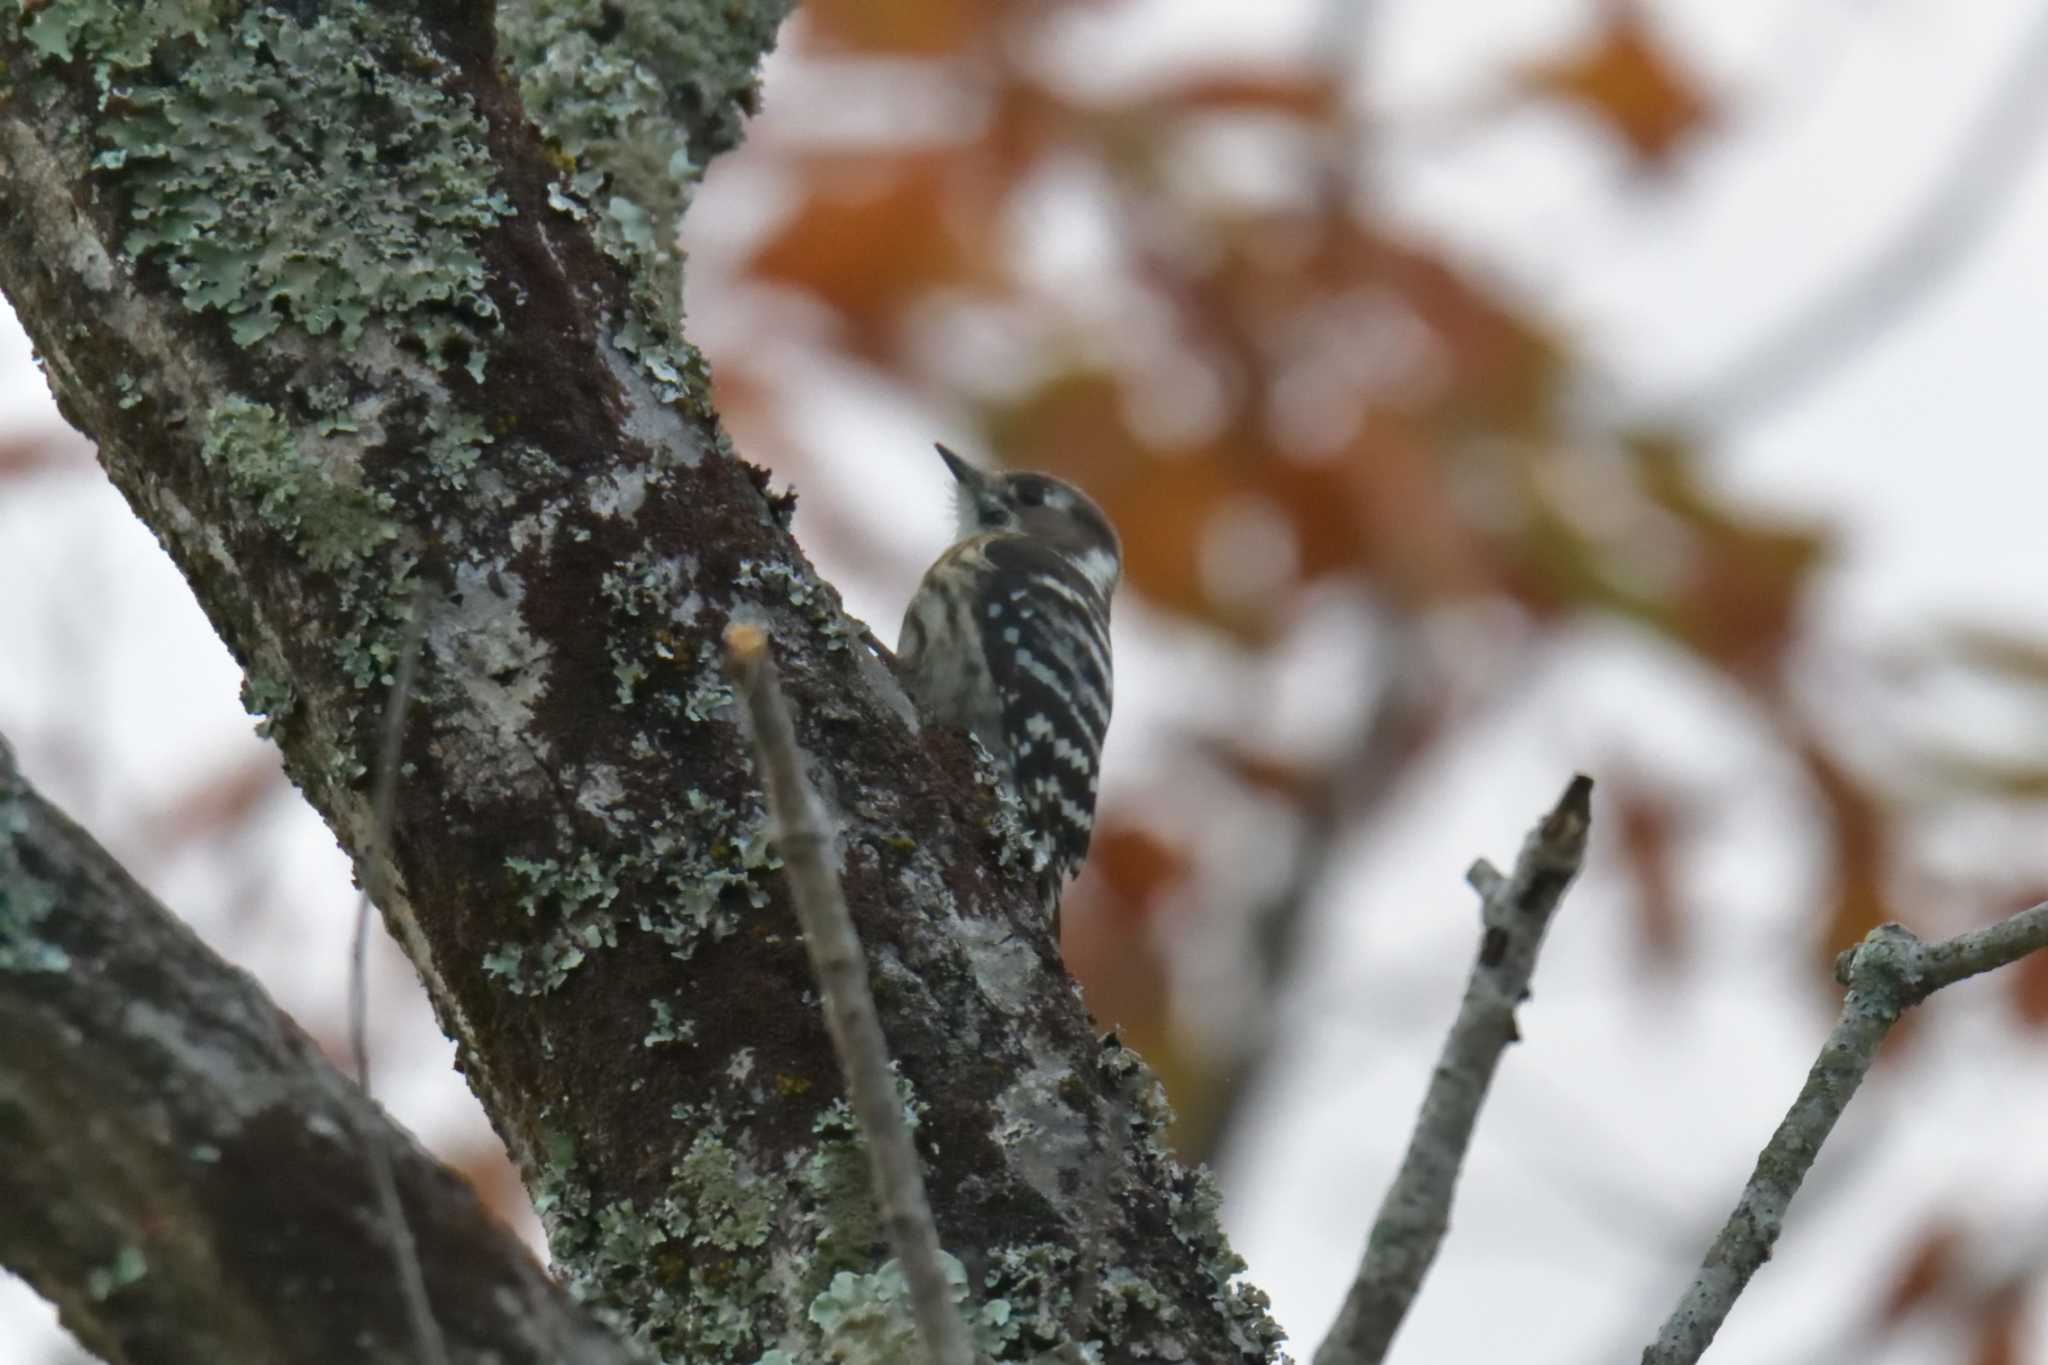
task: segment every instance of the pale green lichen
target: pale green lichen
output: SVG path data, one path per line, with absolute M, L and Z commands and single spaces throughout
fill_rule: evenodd
M 132 1244 L 123 1246 L 109 1264 L 92 1268 L 87 1274 L 86 1287 L 89 1296 L 96 1301 L 104 1301 L 122 1289 L 139 1282 L 147 1273 L 147 1260 L 141 1248 Z
M 629 618 L 665 613 L 669 605 L 682 596 L 684 567 L 678 559 L 641 548 L 632 552 L 601 578 L 600 591 L 615 612 Z
M 693 1203 L 699 1215 L 699 1239 L 722 1250 L 734 1251 L 761 1246 L 766 1240 L 775 1207 L 758 1175 L 744 1168 L 735 1151 L 713 1132 L 704 1132 L 693 1143 L 674 1173 L 695 1193 Z
M 231 491 L 249 501 L 258 520 L 282 539 L 294 545 L 314 569 L 330 572 L 348 568 L 397 536 L 391 495 L 364 489 L 350 474 L 300 449 L 288 422 L 270 406 L 231 396 L 211 409 L 200 450 L 203 462 L 224 472 Z
M 842 1097 L 820 1112 L 812 1127 L 819 1140 L 799 1169 L 806 1222 L 815 1228 L 810 1274 L 798 1287 L 814 1294 L 822 1292 L 833 1271 L 860 1263 L 882 1234 L 865 1147 L 846 1101 Z
M 765 598 L 785 602 L 797 608 L 824 639 L 828 650 L 844 651 L 861 638 L 863 628 L 842 610 L 835 596 L 811 574 L 807 567 L 784 562 L 741 559 L 733 578 L 733 587 L 758 593 Z
M 1250 1358 L 1272 1360 L 1286 1335 L 1271 1316 L 1268 1295 L 1239 1278 L 1247 1265 L 1230 1245 L 1221 1225 L 1221 1193 L 1207 1167 L 1184 1168 L 1164 1140 L 1174 1117 L 1162 1086 L 1137 1053 L 1119 1044 L 1099 1049 L 1096 1062 L 1109 1086 L 1133 1102 L 1136 1121 L 1131 1127 L 1141 1165 L 1157 1173 L 1166 1190 L 1170 1225 L 1175 1237 L 1192 1255 L 1209 1284 L 1211 1302 L 1219 1310 L 1241 1350 Z M 1134 1277 L 1118 1281 L 1118 1292 L 1098 1308 L 1098 1313 L 1148 1312 L 1159 1293 Z M 1112 1333 L 1121 1329 L 1112 1321 Z
M 347 435 L 358 432 L 359 427 L 352 399 L 347 386 L 339 382 L 324 382 L 306 386 L 304 396 L 313 416 L 315 428 L 321 436 Z
M 1168 1197 L 1174 1236 L 1194 1254 L 1211 1283 L 1212 1299 L 1242 1344 L 1263 1359 L 1271 1359 L 1286 1336 L 1270 1315 L 1270 1300 L 1265 1292 L 1239 1279 L 1247 1264 L 1231 1247 L 1221 1227 L 1221 1194 L 1209 1169 L 1197 1167 Z
M 481 379 L 485 335 L 498 324 L 477 237 L 513 211 L 495 188 L 485 125 L 466 97 L 442 86 L 446 74 L 418 23 L 359 2 L 340 4 L 308 23 L 271 7 L 251 6 L 224 22 L 218 6 L 190 2 L 129 6 L 98 0 L 52 0 L 27 27 L 31 42 L 53 59 L 90 58 L 121 114 L 100 121 L 95 167 L 125 194 L 130 226 L 123 247 L 139 259 L 160 264 L 190 310 L 222 313 L 238 343 L 250 345 L 290 323 L 315 336 L 333 331 L 353 345 L 371 321 L 388 321 L 438 363 L 457 357 Z M 406 67 L 388 68 L 379 54 L 406 53 Z
M 634 702 L 639 684 L 644 681 L 647 675 L 645 667 L 635 662 L 624 662 L 614 665 L 613 673 L 616 683 L 614 694 L 615 704 L 622 709 L 627 708 Z
M 775 1212 L 773 1192 L 780 1188 L 745 1161 L 714 1124 L 700 1130 L 683 1159 L 671 1167 L 668 1191 L 641 1206 L 619 1199 L 595 1208 L 576 1176 L 574 1161 L 553 1155 L 541 1174 L 535 1206 L 546 1225 L 555 1262 L 569 1290 L 628 1338 L 669 1358 L 751 1358 L 780 1324 L 775 1280 L 763 1251 Z
M 872 1275 L 838 1271 L 827 1290 L 815 1297 L 806 1315 L 819 1331 L 829 1358 L 853 1365 L 881 1365 L 919 1358 L 922 1349 L 908 1304 L 908 1288 L 898 1262 L 891 1260 Z M 945 1272 L 956 1302 L 965 1295 L 966 1274 L 957 1259 L 942 1253 Z
M 388 551 L 398 534 L 392 495 L 361 486 L 358 468 L 303 447 L 285 418 L 267 404 L 230 396 L 209 410 L 200 448 L 201 461 L 223 473 L 228 490 L 242 501 L 251 516 L 316 570 L 336 576 L 339 620 L 324 645 L 355 690 L 390 684 L 412 601 L 413 556 Z M 309 765 L 315 780 L 346 785 L 368 768 L 349 744 L 320 746 Z M 363 708 L 347 707 L 345 735 L 353 735 Z M 265 710 L 274 702 L 292 703 L 272 692 L 260 699 Z
M 1036 872 L 1043 867 L 1049 855 L 1046 846 L 1035 832 L 1015 783 L 1009 779 L 1006 768 L 982 742 L 979 737 L 970 734 L 968 738 L 974 755 L 976 784 L 990 794 L 993 814 L 988 826 L 997 837 L 997 865 L 1005 869 L 1018 868 Z
M 159 43 L 167 38 L 198 37 L 216 22 L 221 5 L 170 0 L 144 5 L 123 4 L 112 0 L 59 0 L 36 11 L 23 29 L 25 38 L 45 56 L 67 62 L 81 55 L 92 55 L 104 85 L 113 72 L 147 65 Z
M 988 1329 L 996 1344 L 988 1348 L 991 1355 L 1004 1360 L 1029 1360 L 1054 1350 L 1068 1339 L 1066 1325 L 1075 1304 L 1072 1288 L 1075 1254 L 1071 1247 L 1050 1243 L 999 1247 L 989 1254 L 984 1280 L 985 1310 L 1002 1304 L 1001 1321 L 989 1316 Z
M 457 493 L 466 491 L 482 457 L 484 447 L 494 442 L 482 417 L 464 408 L 432 409 L 425 422 L 428 439 L 422 451 L 427 478 L 445 491 Z
M 666 656 L 669 633 L 662 623 L 672 605 L 684 596 L 685 567 L 680 560 L 641 549 L 633 552 L 600 579 L 600 591 L 614 617 L 613 674 L 616 680 L 615 703 L 622 710 L 635 702 L 640 684 L 650 675 L 646 655 Z M 651 698 L 655 704 L 671 711 L 681 702 L 671 694 L 663 693 Z
M 770 826 L 763 811 L 741 812 L 693 788 L 681 794 L 672 818 L 688 838 L 665 830 L 648 838 L 636 852 L 606 858 L 582 848 L 569 859 L 509 857 L 504 866 L 522 883 L 516 903 L 541 928 L 537 938 L 494 945 L 481 960 L 484 970 L 516 994 L 542 994 L 559 988 L 592 953 L 616 945 L 622 926 L 613 908 L 626 888 L 653 888 L 652 895 L 633 898 L 649 905 L 633 921 L 635 927 L 662 940 L 678 958 L 688 958 L 703 938 L 721 939 L 736 931 L 740 907 L 759 908 L 769 903 L 763 876 L 781 865 L 769 853 Z
M 834 1275 L 828 1287 L 814 1297 L 805 1316 L 818 1329 L 825 1358 L 851 1365 L 886 1365 L 923 1358 L 924 1350 L 910 1309 L 908 1287 L 899 1263 L 892 1258 L 871 1274 L 842 1270 Z M 1018 1327 L 1010 1302 L 999 1298 L 977 1306 L 969 1303 L 968 1274 L 958 1258 L 942 1251 L 939 1256 L 954 1302 L 961 1308 L 972 1340 L 979 1353 L 1000 1359 L 1017 1337 Z M 758 1365 L 781 1361 L 793 1365 L 799 1358 L 783 1347 L 764 1354 Z
M 778 1082 L 762 1087 L 758 1067 L 740 1063 L 725 1068 L 734 1088 L 675 1106 L 674 1117 L 691 1135 L 685 1156 L 669 1168 L 667 1186 L 650 1199 L 593 1201 L 575 1180 L 573 1150 L 566 1140 L 544 1141 L 549 1153 L 537 1201 L 560 1267 L 574 1292 L 624 1333 L 668 1359 L 734 1358 L 763 1365 L 862 1364 L 917 1358 L 919 1352 L 898 1268 L 876 1258 L 882 1239 L 858 1127 L 843 1099 L 830 1102 L 812 1118 L 812 1148 L 777 1151 L 772 1165 L 797 1175 L 794 1189 L 768 1175 L 733 1132 L 794 1092 Z M 1184 1313 L 1179 1294 L 1131 1264 L 1082 1268 L 1071 1246 L 1044 1242 L 993 1247 L 974 1274 L 953 1262 L 948 1271 L 978 1352 L 989 1360 L 1032 1364 L 1077 1358 L 1188 1358 L 1192 1340 L 1208 1331 Z M 1238 1266 L 1214 1231 L 1214 1189 L 1204 1178 L 1169 1169 L 1173 1231 L 1222 1277 L 1218 1291 L 1243 1296 L 1226 1282 Z M 1279 1334 L 1262 1314 L 1248 1321 L 1233 1313 L 1234 1359 L 1271 1358 Z M 1150 1084 L 1140 1064 L 1119 1054 L 1108 1067 L 1115 1083 Z M 1144 1163 L 1164 1159 L 1141 1131 Z
M 600 593 L 611 610 L 610 652 L 618 706 L 635 703 L 661 715 L 680 716 L 693 722 L 729 717 L 733 694 L 716 641 L 699 640 L 688 679 L 677 682 L 679 636 L 703 608 L 703 597 L 689 586 L 697 571 L 694 557 L 659 556 L 640 549 L 629 554 L 600 579 Z M 641 688 L 651 677 L 659 680 L 652 692 Z
M 629 317 L 616 328 L 610 340 L 617 349 L 634 360 L 653 383 L 657 398 L 664 403 L 686 401 L 700 408 L 708 402 L 709 370 L 701 354 L 693 347 L 647 325 L 638 319 Z M 729 454 L 722 428 L 717 437 L 722 453 Z
M 613 873 L 593 852 L 583 850 L 567 865 L 552 859 L 506 858 L 505 867 L 524 884 L 516 902 L 529 918 L 543 919 L 547 926 L 544 936 L 533 942 L 500 946 L 484 956 L 484 970 L 504 979 L 514 994 L 540 994 L 558 988 L 591 951 L 617 945 L 616 923 L 608 912 L 620 889 Z
M 697 1030 L 694 1021 L 684 1018 L 677 1018 L 670 1003 L 665 1000 L 656 999 L 650 1002 L 654 1023 L 642 1040 L 642 1045 L 647 1047 L 680 1042 L 686 1043 L 692 1041 Z
M 63 973 L 72 963 L 66 950 L 43 937 L 43 927 L 59 909 L 60 901 L 56 887 L 28 871 L 22 861 L 18 843 L 29 828 L 29 812 L 22 798 L 10 789 L 15 779 L 0 769 L 0 973 Z M 8 763 L 4 750 L 0 750 L 0 764 Z
M 552 146 L 564 173 L 555 193 L 555 207 L 589 224 L 603 249 L 630 265 L 655 318 L 674 319 L 680 308 L 680 263 L 675 243 L 680 216 L 709 158 L 737 143 L 742 106 L 751 102 L 759 59 L 772 44 L 777 26 L 792 4 L 772 0 L 714 6 L 617 4 L 612 0 L 520 0 L 500 6 L 499 29 L 505 57 L 519 76 L 523 105 Z
M 258 736 L 282 743 L 284 722 L 296 703 L 296 690 L 289 680 L 253 671 L 245 676 L 240 689 L 240 698 L 246 712 L 259 718 L 255 729 Z

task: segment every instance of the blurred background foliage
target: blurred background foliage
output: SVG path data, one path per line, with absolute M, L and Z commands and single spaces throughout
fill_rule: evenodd
M 1943 906 L 1945 929 L 1994 917 L 2044 894 L 2024 867 L 1958 874 L 1926 857 L 1931 833 L 1994 809 L 2030 822 L 2048 783 L 2043 727 L 1974 746 L 1894 700 L 1925 680 L 2027 709 L 2048 700 L 2048 638 L 1981 621 L 1935 621 L 1911 640 L 1847 640 L 1820 627 L 1817 587 L 1845 553 L 1840 527 L 1733 497 L 1713 476 L 1722 420 L 1769 404 L 1863 343 L 1968 240 L 1970 222 L 1904 223 L 1902 247 L 1683 402 L 1635 402 L 1562 320 L 1389 204 L 1373 171 L 1390 148 L 1448 149 L 1535 110 L 1571 120 L 1629 167 L 1630 193 L 1654 193 L 1741 121 L 1644 3 L 1598 2 L 1564 47 L 1460 75 L 1458 96 L 1393 120 L 1370 99 L 1371 5 L 1312 6 L 1293 44 L 1141 62 L 1098 45 L 1141 0 L 806 0 L 770 70 L 765 111 L 743 148 L 715 166 L 685 227 L 687 327 L 711 354 L 719 404 L 740 451 L 799 490 L 798 536 L 855 597 L 898 606 L 944 534 L 940 466 L 914 496 L 873 432 L 804 417 L 821 382 L 888 398 L 903 428 L 1085 485 L 1121 528 L 1128 576 L 1119 601 L 1120 717 L 1093 858 L 1067 900 L 1065 953 L 1096 1016 L 1144 1053 L 1171 1092 L 1185 1155 L 1229 1165 L 1251 1103 L 1284 1052 L 1319 913 L 1350 913 L 1345 857 L 1411 802 L 1433 759 L 1530 695 L 1560 640 L 1596 629 L 1681 676 L 1803 787 L 1824 888 L 1802 929 L 1805 986 L 1826 1007 L 1835 954 L 1877 924 Z M 75 813 L 145 870 L 194 864 L 231 888 L 215 941 L 302 958 L 301 931 L 260 928 L 305 882 L 255 848 L 285 789 L 267 751 L 208 760 L 94 821 L 96 713 L 70 704 L 14 737 L 68 772 Z M 1685 975 L 1702 928 L 1688 844 L 1747 792 L 1709 788 L 1622 748 L 1592 754 L 1607 869 L 1625 878 L 1632 976 L 1650 990 Z M 2024 1358 L 2023 1309 L 2041 1257 L 1986 1261 L 1966 1219 L 1936 1210 L 1896 1248 L 1841 1359 L 1933 1311 L 1960 1323 L 1955 1357 L 1991 1364 Z M 37 426 L 0 431 L 0 499 L 38 475 L 92 474 L 89 451 L 68 432 Z M 511 1217 L 524 1202 L 494 1143 L 474 1125 L 440 1146 Z M 2048 1029 L 2048 960 L 1997 977 L 2009 1029 Z M 338 991 L 313 1007 L 285 999 L 339 1057 Z M 1992 94 L 1997 153 L 2017 161 L 2032 141 Z M 92 652 L 90 628 L 58 621 L 57 659 Z
M 741 449 L 807 490 L 815 468 L 859 456 L 788 428 L 787 346 L 808 346 L 946 416 L 949 441 L 963 423 L 995 461 L 1076 479 L 1107 508 L 1125 540 L 1126 589 L 1159 630 L 1202 630 L 1254 656 L 1307 629 L 1356 644 L 1364 685 L 1317 698 L 1329 741 L 1303 753 L 1261 743 L 1261 673 L 1185 742 L 1159 783 L 1199 786 L 1209 829 L 1230 829 L 1232 804 L 1285 812 L 1271 876 L 1242 896 L 1217 864 L 1244 851 L 1190 827 L 1159 790 L 1111 789 L 1090 871 L 1072 895 L 1067 953 L 1100 1019 L 1116 1021 L 1168 1080 L 1188 1157 L 1218 1157 L 1272 1035 L 1260 1005 L 1283 996 L 1334 847 L 1384 807 L 1440 742 L 1511 696 L 1548 637 L 1602 616 L 1628 625 L 1636 648 L 1670 654 L 1724 686 L 1803 773 L 1823 808 L 1833 897 L 1814 908 L 1809 966 L 1816 991 L 1832 990 L 1833 955 L 1904 910 L 1895 897 L 1902 824 L 1932 801 L 2038 794 L 2048 765 L 1929 751 L 1846 754 L 1791 677 L 1811 625 L 1811 587 L 1838 550 L 1830 526 L 1731 503 L 1702 474 L 1713 413 L 1670 419 L 1627 411 L 1542 307 L 1382 214 L 1364 171 L 1376 139 L 1471 135 L 1534 104 L 1566 109 L 1625 153 L 1645 181 L 1661 176 L 1723 123 L 1716 102 L 1636 3 L 1606 4 L 1572 49 L 1487 76 L 1483 91 L 1419 130 L 1374 125 L 1364 112 L 1348 5 L 1293 58 L 1201 65 L 1104 85 L 1065 61 L 1066 28 L 1119 8 L 1118 1 L 811 0 L 775 101 L 857 104 L 859 118 L 766 119 L 738 160 L 780 179 L 784 207 L 731 262 L 740 282 L 800 296 L 824 317 L 756 302 L 742 341 L 711 347 L 722 407 Z M 1688 908 L 1672 847 L 1684 800 L 1641 771 L 1603 775 L 1604 816 L 1626 859 L 1646 967 L 1671 970 L 1685 955 Z M 1171 959 L 1199 899 L 1201 932 L 1232 935 L 1256 981 L 1246 1019 L 1189 1030 Z M 2048 644 L 1958 629 L 1935 663 L 2048 685 Z M 1086 279 L 1043 263 L 1039 233 L 1082 237 Z M 2048 972 L 2007 977 L 2018 1017 L 2043 1019 Z M 1479 622 L 1510 649 L 1463 650 L 1445 622 Z

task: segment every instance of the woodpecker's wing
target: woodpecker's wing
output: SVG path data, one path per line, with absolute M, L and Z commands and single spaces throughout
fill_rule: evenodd
M 980 576 L 976 610 L 987 665 L 999 699 L 1015 785 L 1044 853 L 1044 869 L 1064 878 L 1084 860 L 1091 837 L 1101 753 L 1112 701 L 1108 605 L 1070 557 L 1039 542 L 1016 536 L 987 537 L 981 550 L 990 571 Z

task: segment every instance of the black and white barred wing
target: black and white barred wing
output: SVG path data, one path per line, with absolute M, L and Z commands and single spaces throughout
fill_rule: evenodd
M 999 700 L 1014 782 L 1040 850 L 1040 870 L 1058 877 L 1070 876 L 1086 856 L 1092 830 L 1101 754 L 1111 709 L 1112 689 L 1107 603 L 1071 559 L 1039 543 L 1016 537 L 993 537 L 982 548 L 992 571 L 983 577 L 978 610 L 986 659 Z

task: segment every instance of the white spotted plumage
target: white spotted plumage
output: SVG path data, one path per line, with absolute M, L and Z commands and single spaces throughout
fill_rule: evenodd
M 959 488 L 959 536 L 928 570 L 906 611 L 897 651 L 899 673 L 929 719 L 965 727 L 1001 764 L 1031 826 L 1034 862 L 1058 927 L 1057 891 L 1085 858 L 1092 830 L 1101 754 L 1112 702 L 1108 604 L 1120 576 L 1120 548 L 1114 531 L 1097 506 L 1071 484 L 1037 473 L 985 475 L 940 446 Z

